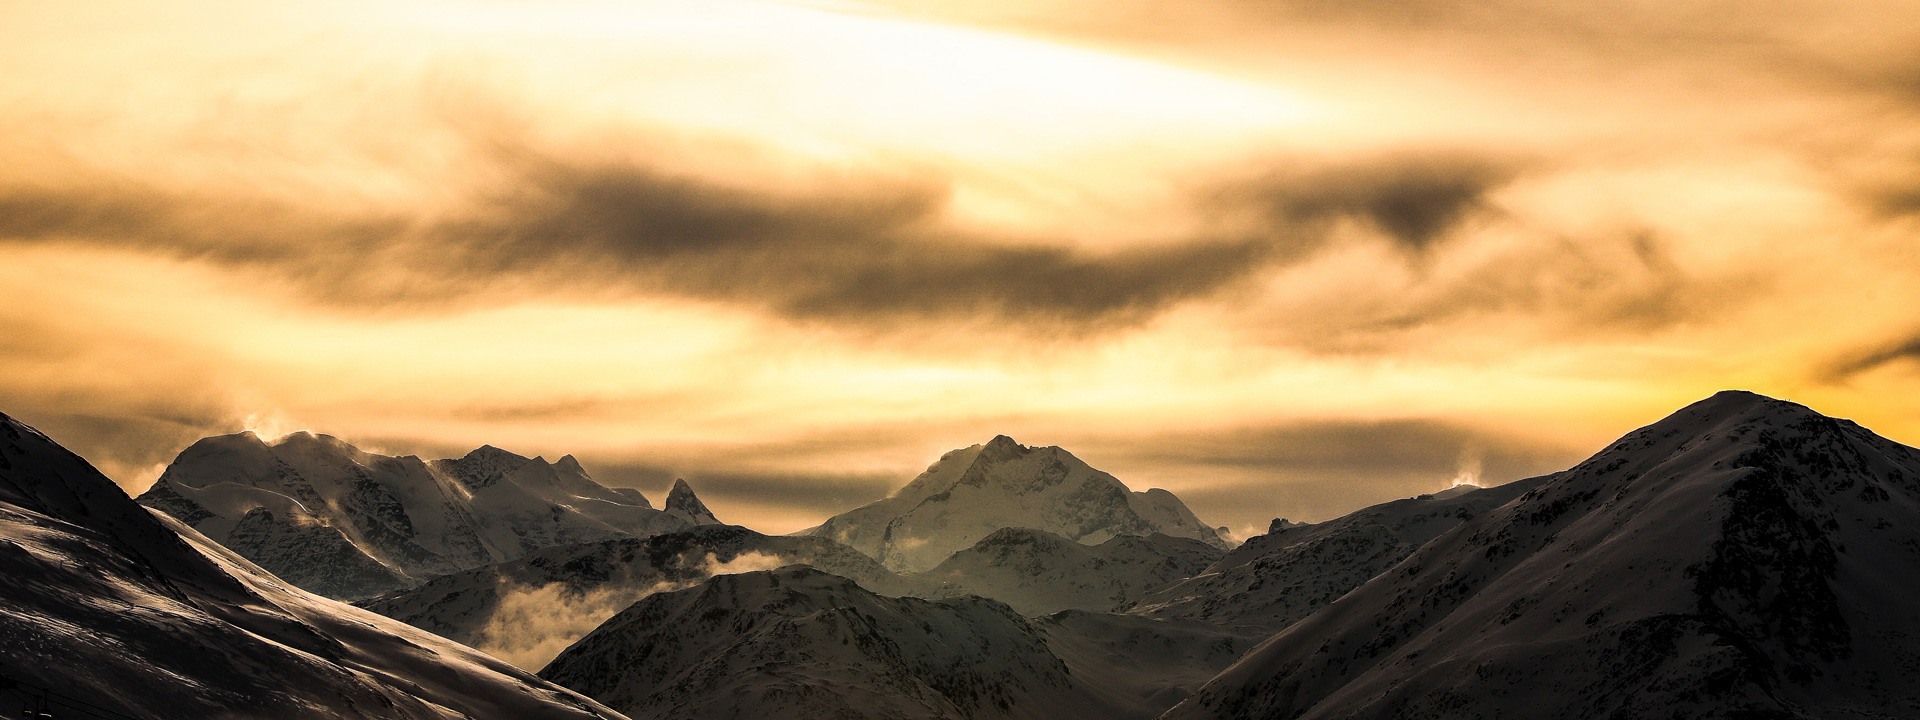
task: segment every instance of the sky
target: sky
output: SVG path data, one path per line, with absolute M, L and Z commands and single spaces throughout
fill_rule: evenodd
M 1495 483 L 1566 468 L 1620 435 L 1720 389 L 1742 388 L 1800 402 L 1910 444 L 1920 443 L 1920 16 L 1910 2 L 1425 0 L 844 0 L 418 0 L 291 2 L 0 2 L 0 411 L 39 427 L 137 494 L 193 439 L 238 431 L 330 433 L 376 452 L 449 458 L 486 442 L 528 455 L 576 455 L 600 481 L 660 495 L 684 476 L 723 520 L 786 533 L 887 494 L 947 451 L 1006 434 L 1028 445 L 1059 445 L 1133 487 L 1172 489 L 1204 519 L 1246 537 L 1277 516 L 1311 521 L 1461 482 Z

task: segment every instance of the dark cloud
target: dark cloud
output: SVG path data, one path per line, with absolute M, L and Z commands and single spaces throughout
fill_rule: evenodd
M 1724 279 L 1691 277 L 1673 260 L 1665 242 L 1651 232 L 1640 232 L 1580 240 L 1557 238 L 1515 248 L 1471 270 L 1439 290 L 1406 305 L 1386 320 L 1389 325 L 1415 326 L 1475 313 L 1519 312 L 1562 325 L 1567 330 L 1583 333 L 1606 328 L 1646 331 L 1668 326 L 1700 315 L 1752 291 L 1755 279 L 1739 276 Z
M 1752 266 L 1682 267 L 1665 238 L 1650 231 L 1629 231 L 1574 238 L 1512 224 L 1502 230 L 1526 236 L 1528 241 L 1488 244 L 1452 258 L 1438 271 L 1433 263 L 1410 258 L 1411 280 L 1391 277 L 1378 283 L 1362 281 L 1339 286 L 1336 294 L 1313 295 L 1289 305 L 1262 309 L 1248 316 L 1250 324 L 1275 342 L 1332 353 L 1402 352 L 1424 332 L 1476 333 L 1490 327 L 1547 341 L 1615 335 L 1641 335 L 1714 320 L 1735 307 L 1763 300 L 1774 287 L 1775 277 Z
M 479 213 L 445 222 L 401 217 L 336 217 L 274 205 L 250 205 L 134 188 L 0 192 L 0 238 L 14 242 L 83 242 L 160 251 L 179 256 L 277 272 L 330 303 L 384 307 L 515 296 L 523 292 L 665 292 L 751 304 L 793 316 L 838 319 L 993 316 L 1023 321 L 1122 322 L 1137 320 L 1169 304 L 1218 290 L 1257 268 L 1266 248 L 1260 240 L 1205 240 L 1108 253 L 945 233 L 933 226 L 947 195 L 941 183 L 908 180 L 825 183 L 802 194 L 747 190 L 631 167 L 576 167 L 545 160 L 529 164 L 513 192 L 488 199 Z
M 1404 249 L 1417 252 L 1428 250 L 1469 216 L 1490 210 L 1488 194 L 1516 178 L 1522 168 L 1518 163 L 1478 153 L 1426 151 L 1409 151 L 1326 165 L 1284 165 L 1254 178 L 1222 187 L 1214 193 L 1214 204 L 1228 211 L 1252 211 L 1268 224 L 1267 233 L 1310 245 L 1325 238 L 1327 224 L 1341 220 L 1354 220 L 1372 227 Z
M 1857 350 L 1843 355 L 1828 363 L 1821 376 L 1824 381 L 1831 383 L 1843 382 L 1857 375 L 1900 361 L 1920 361 L 1920 334 L 1915 334 L 1883 345 Z
M 493 229 L 504 240 L 474 253 L 501 263 L 611 264 L 621 278 L 642 277 L 664 289 L 701 296 L 761 302 L 790 315 L 837 318 L 900 315 L 922 317 L 988 315 L 1024 319 L 1049 318 L 1079 321 L 1134 319 L 1176 301 L 1209 293 L 1245 275 L 1260 262 L 1265 244 L 1255 241 L 1202 241 L 1110 253 L 1083 252 L 1052 245 L 1019 244 L 990 238 L 957 237 L 933 227 L 936 214 L 945 206 L 946 187 L 927 181 L 831 188 L 797 198 L 718 187 L 629 168 L 582 170 L 550 165 L 539 174 L 541 189 L 530 197 L 507 200 L 511 216 L 529 219 Z

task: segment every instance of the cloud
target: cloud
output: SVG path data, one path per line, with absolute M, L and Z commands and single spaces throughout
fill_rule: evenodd
M 943 317 L 992 316 L 1019 320 L 1050 319 L 1073 322 L 1137 319 L 1175 301 L 1205 294 L 1244 275 L 1262 250 L 1258 242 L 1202 241 L 1112 252 L 1078 251 L 1066 245 L 958 235 L 937 226 L 946 191 L 930 180 L 854 183 L 793 197 L 663 177 L 640 168 L 581 169 L 549 164 L 534 176 L 539 190 L 528 198 L 508 200 L 508 217 L 533 219 L 491 228 L 505 240 L 474 249 L 476 255 L 509 265 L 530 262 L 574 265 L 611 262 L 623 278 L 645 278 L 657 287 L 696 296 L 763 304 L 791 316 L 853 320 L 878 316 Z
M 1885 366 L 1903 361 L 1920 361 L 1920 335 L 1910 335 L 1872 348 L 1857 350 L 1843 355 L 1829 362 L 1822 376 L 1823 380 L 1830 383 L 1844 382 L 1856 376 Z
M 272 202 L 235 202 L 182 193 L 123 186 L 0 191 L 0 242 L 83 243 L 139 249 L 270 273 L 328 304 L 365 309 L 507 301 L 530 294 L 674 294 L 765 308 L 790 317 L 861 323 L 878 318 L 1002 318 L 1021 322 L 1086 323 L 1135 322 L 1174 302 L 1206 295 L 1245 276 L 1265 252 L 1264 243 L 1250 240 L 1202 240 L 1112 251 L 1081 250 L 1064 243 L 960 235 L 938 225 L 945 194 L 937 182 L 895 179 L 826 181 L 806 192 L 742 188 L 637 167 L 575 166 L 552 160 L 517 164 L 514 192 L 476 198 L 469 212 L 445 219 L 408 219 L 397 213 L 348 215 Z
M 634 602 L 668 587 L 665 583 L 645 588 L 601 588 L 584 591 L 572 590 L 562 582 L 541 586 L 500 588 L 501 598 L 487 628 L 481 632 L 475 646 L 479 650 L 530 672 L 537 672 L 567 647 Z
M 674 580 L 664 580 L 643 586 L 608 586 L 580 589 L 561 582 L 535 586 L 507 584 L 497 589 L 501 597 L 486 627 L 477 633 L 475 648 L 530 672 L 537 672 L 563 650 L 633 603 L 654 594 L 691 588 L 716 575 L 770 570 L 790 564 L 778 556 L 751 550 L 722 563 L 712 552 L 682 568 Z
M 1322 165 L 1280 160 L 1275 168 L 1255 178 L 1223 186 L 1212 196 L 1215 204 L 1225 209 L 1250 210 L 1268 225 L 1266 232 L 1298 242 L 1310 243 L 1328 238 L 1327 224 L 1349 219 L 1369 226 L 1408 251 L 1427 251 L 1474 213 L 1490 212 L 1489 194 L 1520 175 L 1521 165 L 1489 154 L 1461 151 L 1416 150 L 1395 152 Z

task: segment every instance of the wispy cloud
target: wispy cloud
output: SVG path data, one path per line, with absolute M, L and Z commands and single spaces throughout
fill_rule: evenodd
M 1913 9 L 1892 1 L 1551 5 L 1534 2 L 1153 2 L 869 2 L 850 7 L 760 2 L 248 4 L 214 0 L 156 5 L 89 0 L 0 9 L 0 404 L 69 441 L 131 486 L 190 439 L 275 414 L 389 448 L 445 455 L 486 442 L 582 456 L 609 478 L 651 488 L 684 474 L 726 518 L 793 529 L 901 483 L 943 451 L 1002 433 L 1064 443 L 1133 481 L 1174 486 L 1206 514 L 1319 516 L 1453 478 L 1464 447 L 1478 448 L 1490 480 L 1548 469 L 1663 411 L 1731 385 L 1787 395 L 1912 440 L 1919 374 L 1906 371 L 1920 320 L 1920 104 Z

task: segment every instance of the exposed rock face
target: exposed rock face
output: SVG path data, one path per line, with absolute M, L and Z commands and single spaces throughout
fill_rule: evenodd
M 925 472 L 887 498 L 837 516 L 805 532 L 830 538 L 873 556 L 895 572 L 917 572 L 931 569 L 949 556 L 1006 527 L 1033 528 L 1089 545 L 1122 535 L 1146 536 L 1155 533 L 1195 539 L 1225 549 L 1226 543 L 1170 493 L 1159 489 L 1135 493 L 1110 475 L 1094 469 L 1059 447 L 1025 447 L 1003 435 L 987 443 L 949 452 Z
M 1626 436 L 1575 468 L 1549 477 L 1523 495 L 1436 538 L 1386 573 L 1273 637 L 1168 714 L 1166 718 L 1711 717 L 1894 717 L 1912 715 L 1920 700 L 1920 617 L 1910 610 L 1920 588 L 1920 452 L 1790 403 L 1729 391 Z
M 1121 611 L 1155 617 L 1201 620 L 1270 635 L 1322 608 L 1405 559 L 1420 546 L 1473 517 L 1509 502 L 1546 479 L 1534 478 L 1490 488 L 1463 486 L 1441 493 L 1387 502 L 1321 523 L 1303 525 L 1276 518 L 1267 534 L 1253 537 L 1189 579 L 1157 588 Z
M 930 571 L 915 576 L 934 596 L 981 595 L 1005 602 L 1024 615 L 1035 616 L 1070 609 L 1107 611 L 1140 597 L 1144 593 L 1193 576 L 1224 555 L 1224 551 L 1198 540 L 1156 534 L 1149 536 L 1116 536 L 1096 546 L 1083 545 L 1050 533 L 1024 528 L 1003 528 L 948 558 Z
M 130 717 L 188 720 L 217 717 L 316 720 L 343 718 L 442 720 L 452 716 L 566 720 L 617 719 L 617 714 L 470 649 L 364 611 L 295 589 L 172 518 L 142 508 L 87 463 L 27 426 L 0 414 L 0 673 Z M 0 694 L 0 713 L 15 715 L 15 693 Z
M 424 462 L 416 457 L 390 457 L 368 453 L 330 436 L 298 432 L 269 444 L 249 432 L 203 439 L 183 451 L 139 501 L 174 517 L 296 585 L 334 598 L 355 599 L 414 585 L 426 578 L 514 558 L 544 547 L 683 529 L 693 523 L 651 508 L 635 493 L 618 492 L 595 483 L 570 455 L 553 464 L 486 445 L 458 459 Z

